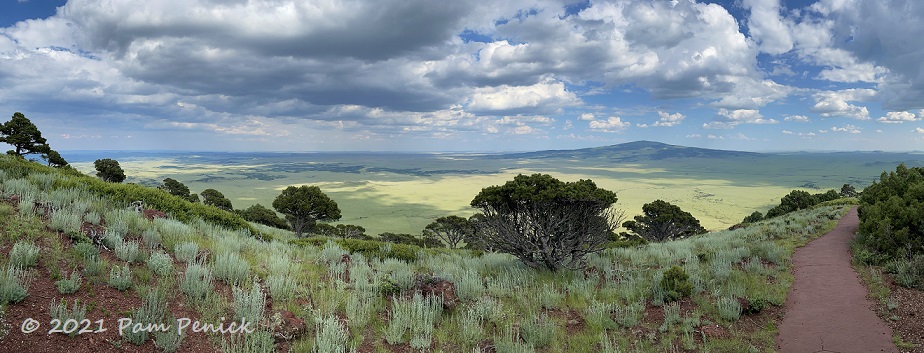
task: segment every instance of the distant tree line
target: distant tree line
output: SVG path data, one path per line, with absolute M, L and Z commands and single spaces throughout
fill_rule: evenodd
M 734 228 L 746 224 L 780 216 L 800 210 L 810 208 L 821 203 L 838 199 L 859 196 L 859 192 L 856 191 L 855 187 L 849 184 L 844 184 L 839 191 L 832 189 L 822 193 L 812 194 L 806 191 L 800 190 L 793 190 L 782 198 L 779 205 L 775 206 L 767 211 L 766 216 L 757 210 L 743 219 L 741 224 L 732 227 Z

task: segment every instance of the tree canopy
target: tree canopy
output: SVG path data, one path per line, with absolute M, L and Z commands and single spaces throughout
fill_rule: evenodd
M 279 212 L 285 215 L 293 230 L 299 237 L 317 221 L 335 221 L 341 219 L 341 212 L 336 202 L 331 199 L 316 186 L 289 186 L 274 200 L 272 206 Z
M 657 200 L 643 205 L 643 214 L 635 216 L 634 220 L 630 220 L 623 223 L 623 227 L 649 241 L 653 241 L 658 242 L 683 238 L 694 235 L 706 233 L 706 229 L 700 225 L 700 222 L 688 212 L 683 211 L 680 207 L 661 200 Z
M 290 229 L 288 223 L 277 215 L 276 212 L 260 204 L 255 204 L 243 210 L 237 211 L 245 220 L 281 229 Z
M 203 204 L 212 206 L 228 211 L 232 211 L 233 209 L 231 201 L 225 197 L 222 193 L 214 189 L 210 188 L 205 190 L 201 193 L 202 199 Z
M 47 161 L 48 166 L 59 168 L 67 166 L 69 164 L 57 151 L 48 149 L 50 150 L 46 153 L 41 156 Z
M 850 184 L 843 184 L 840 191 L 840 196 L 845 197 L 856 197 L 860 194 L 856 191 L 855 187 Z
M 33 123 L 20 112 L 15 112 L 10 120 L 0 125 L 0 142 L 7 143 L 14 146 L 16 148 L 10 152 L 21 157 L 30 154 L 45 154 L 51 151 L 46 139 L 41 136 L 41 133 Z
M 189 188 L 184 184 L 174 179 L 170 178 L 166 178 L 163 180 L 163 184 L 160 188 L 166 191 L 172 195 L 177 196 L 186 200 L 190 202 L 200 202 L 199 198 L 197 194 L 191 194 Z
M 894 172 L 882 173 L 880 180 L 865 188 L 860 198 L 859 214 L 860 220 L 858 242 L 866 248 L 890 258 L 909 258 L 915 254 L 924 254 L 924 168 L 909 168 L 901 163 Z
M 472 236 L 474 232 L 474 227 L 470 221 L 466 218 L 452 215 L 438 218 L 433 222 L 426 226 L 422 233 L 424 238 L 436 238 L 446 243 L 448 247 L 455 248 L 464 240 Z
M 126 176 L 118 161 L 106 158 L 108 159 L 99 159 L 94 162 L 94 166 L 97 171 L 96 176 L 105 181 L 119 183 L 123 182 L 126 178 Z
M 563 182 L 549 175 L 535 174 L 529 176 L 519 175 L 503 185 L 484 188 L 471 202 L 471 206 L 480 209 L 485 217 L 479 223 L 478 241 L 493 249 L 514 255 L 529 267 L 545 267 L 553 271 L 565 268 L 583 268 L 585 255 L 601 250 L 609 240 L 611 232 L 615 229 L 615 214 L 609 207 L 617 201 L 615 193 L 598 187 L 590 180 L 582 180 L 575 182 Z

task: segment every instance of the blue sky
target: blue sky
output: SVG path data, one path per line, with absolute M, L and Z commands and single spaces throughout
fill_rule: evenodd
M 178 0 L 143 2 L 122 0 L 12 1 L 0 2 L 0 113 L 10 116 L 19 110 L 36 123 L 54 149 L 260 151 L 388 150 L 411 151 L 510 151 L 579 148 L 649 139 L 679 145 L 754 151 L 809 150 L 924 150 L 924 53 L 919 39 L 924 37 L 924 2 L 913 0 L 690 1 L 640 0 L 578 1 L 515 0 L 500 2 L 401 0 L 234 1 Z

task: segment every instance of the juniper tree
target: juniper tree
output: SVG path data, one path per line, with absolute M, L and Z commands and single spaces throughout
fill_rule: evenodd
M 331 199 L 316 186 L 289 186 L 274 200 L 272 206 L 279 212 L 285 215 L 292 228 L 296 235 L 300 237 L 306 229 L 310 229 L 318 221 L 335 221 L 340 219 L 341 213 L 336 202 Z
M 0 142 L 7 143 L 14 146 L 16 150 L 12 150 L 8 153 L 23 157 L 29 154 L 45 154 L 51 151 L 46 139 L 41 136 L 41 133 L 35 125 L 20 112 L 15 112 L 10 120 L 0 125 Z
M 616 226 L 620 214 L 610 208 L 617 200 L 615 193 L 598 187 L 590 180 L 582 180 L 575 182 L 563 182 L 546 174 L 534 174 L 529 176 L 520 175 L 503 185 L 484 188 L 472 201 L 470 205 L 481 210 L 484 216 L 478 236 L 485 245 L 499 251 L 514 255 L 528 266 L 536 268 L 545 267 L 552 271 L 568 268 L 574 269 L 584 267 L 584 257 L 588 254 L 602 250 Z

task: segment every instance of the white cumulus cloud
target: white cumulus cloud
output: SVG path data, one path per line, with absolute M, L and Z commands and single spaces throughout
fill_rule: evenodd
M 905 111 L 898 112 L 887 112 L 886 115 L 877 119 L 877 122 L 882 123 L 899 123 L 920 121 L 921 117 L 917 116 L 913 113 Z
M 599 120 L 590 121 L 589 124 L 590 129 L 601 131 L 610 132 L 614 132 L 621 131 L 625 129 L 631 125 L 630 123 L 622 121 L 620 117 L 611 116 L 606 120 L 601 121 Z

